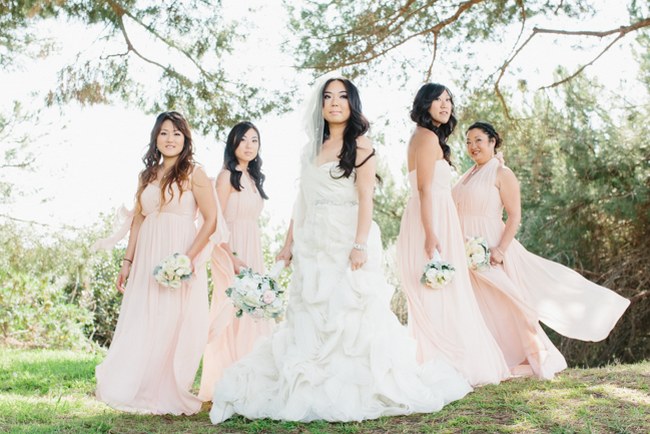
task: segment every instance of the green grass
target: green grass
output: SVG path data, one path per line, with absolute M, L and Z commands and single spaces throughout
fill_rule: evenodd
M 308 424 L 263 420 L 251 421 L 238 417 L 216 427 L 210 424 L 207 404 L 199 414 L 189 417 L 132 415 L 115 411 L 94 399 L 94 367 L 102 358 L 101 354 L 64 351 L 0 349 L 0 432 L 23 433 L 323 433 L 490 433 L 648 433 L 650 425 L 650 361 L 633 365 L 616 365 L 598 369 L 569 369 L 551 381 L 539 381 L 531 379 L 515 379 L 499 385 L 479 388 L 465 398 L 446 407 L 438 413 L 386 418 L 360 423 L 335 423 L 315 422 Z

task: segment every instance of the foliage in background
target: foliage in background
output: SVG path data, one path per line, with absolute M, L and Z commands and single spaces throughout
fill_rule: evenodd
M 493 123 L 504 139 L 503 151 L 507 163 L 519 178 L 522 195 L 522 222 L 517 238 L 532 252 L 574 268 L 589 279 L 605 286 L 632 300 L 631 306 L 609 337 L 601 343 L 588 343 L 569 339 L 548 331 L 571 365 L 592 366 L 615 361 L 629 362 L 647 359 L 650 355 L 650 254 L 647 241 L 650 237 L 650 146 L 641 127 L 650 114 L 650 105 L 633 106 L 620 99 L 615 91 L 587 77 L 577 77 L 561 87 L 538 94 L 510 119 L 492 89 L 480 89 L 470 94 L 467 100 L 459 102 L 459 124 L 452 138 L 454 145 L 454 163 L 461 174 L 471 165 L 464 148 L 465 129 L 474 121 L 483 120 Z M 404 190 L 390 195 L 389 202 L 379 193 L 375 211 L 383 230 L 398 227 L 401 214 L 393 215 L 391 210 L 404 204 Z M 641 79 L 650 93 L 650 50 L 645 50 L 640 53 Z M 403 295 L 398 293 L 394 299 L 393 311 L 403 312 Z M 642 46 L 650 49 L 650 36 L 643 34 L 638 38 Z M 522 96 L 513 92 L 504 94 L 509 101 Z M 567 72 L 558 71 L 558 78 Z
M 517 57 L 534 48 L 528 44 L 541 38 L 578 42 L 573 48 L 587 53 L 588 59 L 571 71 L 566 71 L 546 87 L 554 87 L 581 75 L 585 68 L 599 59 L 601 55 L 629 35 L 637 35 L 650 28 L 650 10 L 647 3 L 631 0 L 628 5 L 617 5 L 626 10 L 629 19 L 603 28 L 584 25 L 597 11 L 593 1 L 579 0 L 568 2 L 561 0 L 505 1 L 473 0 L 459 2 L 451 0 L 410 0 L 397 2 L 332 0 L 325 2 L 303 2 L 288 6 L 292 34 L 300 37 L 299 41 L 293 44 L 301 68 L 311 69 L 319 73 L 340 70 L 349 77 L 372 81 L 379 73 L 382 79 L 395 78 L 403 82 L 415 77 L 431 82 L 436 64 L 449 67 L 456 72 L 462 87 L 490 86 L 502 105 L 506 115 L 510 118 L 508 104 L 503 94 L 502 78 L 510 74 L 517 75 Z M 543 62 L 557 62 L 552 56 L 541 56 Z M 485 50 L 491 50 L 490 56 L 485 56 Z
M 503 88 L 498 95 L 489 85 L 467 90 L 465 101 L 458 101 L 461 123 L 452 139 L 456 144 L 454 160 L 459 172 L 469 167 L 464 152 L 464 129 L 477 118 L 493 122 L 505 138 L 506 161 L 520 179 L 523 199 L 523 221 L 518 237 L 531 251 L 579 270 L 582 274 L 631 298 L 634 303 L 609 338 L 600 344 L 582 343 L 553 335 L 571 364 L 594 365 L 614 360 L 633 361 L 650 357 L 650 250 L 650 152 L 644 129 L 650 105 L 630 106 L 612 89 L 581 75 L 565 84 L 530 96 L 522 79 L 520 90 Z M 232 123 L 238 116 L 254 117 L 271 108 L 255 89 L 229 79 L 218 59 L 230 51 L 233 27 L 222 19 L 220 6 L 199 0 L 142 6 L 139 2 L 19 0 L 0 3 L 0 65 L 10 64 L 34 37 L 30 33 L 39 22 L 54 17 L 106 29 L 98 42 L 102 55 L 83 54 L 60 73 L 60 86 L 49 95 L 49 103 L 64 104 L 72 100 L 87 104 L 124 99 L 151 111 L 180 106 L 202 132 Z M 4 216 L 0 237 L 0 327 L 4 343 L 44 347 L 83 347 L 110 343 L 121 300 L 113 285 L 122 251 L 91 254 L 88 245 L 107 229 L 103 227 L 62 234 L 33 226 L 25 226 Z M 460 3 L 423 1 L 354 3 L 337 1 L 311 2 L 294 9 L 294 30 L 303 37 L 297 50 L 306 66 L 322 70 L 346 65 L 346 74 L 385 73 L 376 65 L 403 42 L 421 37 L 426 46 L 444 38 L 472 43 L 446 45 L 451 52 L 462 50 L 472 60 L 471 49 L 481 49 L 481 42 L 503 40 L 501 30 L 519 19 L 521 2 L 472 1 Z M 375 219 L 382 229 L 384 246 L 389 248 L 397 233 L 407 192 L 379 166 L 385 182 L 375 192 Z M 18 140 L 3 152 L 4 163 L 0 164 L 0 203 L 15 197 L 13 166 L 30 167 L 30 153 Z M 589 1 L 526 2 L 526 17 L 545 16 L 586 17 L 593 11 Z M 135 28 L 158 43 L 173 62 L 158 65 L 128 37 Z M 641 27 L 636 30 L 641 70 L 639 81 L 650 93 L 650 35 Z M 270 267 L 287 228 L 265 229 L 265 264 Z M 154 100 L 139 90 L 142 83 L 131 73 L 134 66 L 151 68 L 146 82 L 161 83 Z M 643 2 L 630 2 L 630 23 L 645 23 L 648 11 Z M 425 71 L 413 58 L 405 57 L 399 70 L 405 75 Z M 12 122 L 23 112 L 19 110 L 0 118 L 0 138 L 4 138 Z M 460 68 L 458 88 L 462 88 L 474 71 Z M 524 100 L 520 107 L 507 112 L 500 98 L 510 103 Z M 465 5 L 463 13 L 445 25 L 444 19 Z M 558 70 L 558 82 L 572 71 Z M 425 31 L 442 22 L 439 33 Z M 40 45 L 45 55 L 49 52 L 45 41 Z M 289 270 L 280 277 L 286 285 Z M 282 105 L 283 96 L 274 100 Z
M 79 272 L 85 259 L 83 242 L 68 241 L 62 236 L 50 235 L 45 239 L 37 235 L 30 228 L 8 221 L 0 225 L 0 332 L 2 341 L 6 344 L 31 347 L 84 348 L 90 346 L 83 329 L 92 323 L 92 315 L 79 304 L 83 289 L 82 278 Z
M 376 185 L 373 200 L 373 220 L 379 225 L 381 232 L 382 246 L 386 248 L 395 241 L 399 233 L 401 217 L 408 197 L 408 188 L 402 183 L 397 183 L 389 171 L 385 161 L 379 160 L 377 167 L 377 173 L 381 176 L 382 181 Z M 405 172 L 402 176 L 406 177 Z
M 571 364 L 592 366 L 614 360 L 624 361 L 643 360 L 650 357 L 650 297 L 650 254 L 646 246 L 650 235 L 650 147 L 639 125 L 650 115 L 650 105 L 632 107 L 617 99 L 616 93 L 592 79 L 578 77 L 564 86 L 532 99 L 515 121 L 508 120 L 500 105 L 491 92 L 476 92 L 465 105 L 460 117 L 464 120 L 461 133 L 474 120 L 486 120 L 495 124 L 505 140 L 503 150 L 506 161 L 519 178 L 522 194 L 522 222 L 518 238 L 530 251 L 576 269 L 591 280 L 610 288 L 633 301 L 631 306 L 608 339 L 600 343 L 585 343 L 554 335 L 554 339 Z
M 0 112 L 0 143 L 2 143 L 2 150 L 0 154 L 0 206 L 15 200 L 17 196 L 25 194 L 16 181 L 22 173 L 34 169 L 35 156 L 30 146 L 35 137 L 27 131 L 23 131 L 26 125 L 38 122 L 38 112 L 27 112 L 20 103 L 14 102 L 13 107 L 5 112 Z M 0 215 L 4 211 L 0 207 Z
M 196 129 L 204 134 L 222 132 L 224 126 L 231 125 L 244 118 L 257 118 L 275 108 L 287 107 L 290 92 L 272 94 L 233 73 L 225 64 L 232 54 L 233 42 L 246 36 L 235 23 L 224 19 L 221 1 L 191 0 L 179 2 L 139 2 L 128 0 L 70 0 L 62 1 L 40 0 L 11 0 L 0 4 L 0 64 L 16 64 L 26 55 L 44 57 L 56 50 L 51 41 L 36 39 L 38 26 L 43 23 L 55 23 L 80 27 L 90 44 L 58 72 L 58 81 L 45 98 L 47 105 L 64 105 L 72 101 L 87 105 L 124 101 L 151 113 L 174 109 L 182 111 Z

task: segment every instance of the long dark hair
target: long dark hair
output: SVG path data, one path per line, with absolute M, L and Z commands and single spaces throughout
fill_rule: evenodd
M 168 191 L 170 195 L 169 202 L 173 199 L 174 193 L 171 184 L 176 183 L 181 195 L 183 194 L 183 188 L 186 184 L 194 168 L 195 164 L 193 157 L 193 144 L 190 127 L 183 115 L 175 111 L 169 111 L 159 114 L 152 129 L 148 146 L 147 151 L 142 159 L 145 167 L 139 174 L 139 184 L 136 196 L 136 201 L 138 210 L 142 209 L 140 200 L 142 193 L 148 184 L 156 179 L 158 170 L 162 167 L 162 155 L 157 146 L 157 140 L 163 124 L 166 120 L 170 120 L 173 124 L 184 136 L 184 145 L 174 164 L 163 176 L 160 182 L 161 202 L 161 207 L 166 201 L 166 196 L 165 192 Z
M 260 195 L 263 199 L 269 199 L 264 191 L 263 186 L 266 176 L 261 172 L 262 163 L 262 159 L 260 155 L 261 145 L 261 137 L 258 128 L 251 122 L 245 121 L 237 124 L 232 128 L 227 138 L 226 145 L 224 152 L 224 167 L 230 171 L 230 184 L 238 191 L 242 190 L 241 182 L 242 172 L 236 169 L 239 162 L 235 154 L 236 149 L 238 148 L 244 135 L 251 129 L 255 130 L 258 136 L 258 149 L 257 156 L 248 163 L 247 170 L 253 180 Z
M 350 116 L 344 129 L 343 144 L 340 154 L 338 155 L 339 161 L 338 168 L 343 172 L 340 177 L 349 177 L 356 167 L 357 147 L 356 139 L 366 133 L 369 128 L 369 123 L 362 112 L 362 106 L 358 90 L 354 84 L 349 80 L 344 78 L 331 78 L 324 83 L 321 92 L 321 107 L 324 107 L 324 93 L 328 85 L 334 81 L 338 81 L 342 83 L 346 89 L 348 102 L 350 109 Z M 323 133 L 323 142 L 329 138 L 330 132 L 328 123 L 325 119 Z
M 447 144 L 447 139 L 453 132 L 458 122 L 455 116 L 455 105 L 453 101 L 453 96 L 450 90 L 444 85 L 435 83 L 427 83 L 420 88 L 416 94 L 410 114 L 411 119 L 418 125 L 434 132 L 438 137 L 440 146 L 443 152 L 444 159 L 452 166 L 450 157 L 451 153 L 451 149 Z M 433 125 L 433 120 L 429 112 L 432 102 L 441 95 L 446 90 L 451 99 L 451 114 L 448 122 L 439 126 Z
M 494 127 L 490 123 L 481 121 L 476 121 L 466 130 L 465 134 L 467 134 L 470 130 L 475 129 L 479 129 L 483 131 L 489 138 L 495 140 L 495 145 L 494 152 L 496 155 L 497 149 L 502 145 L 502 139 Z

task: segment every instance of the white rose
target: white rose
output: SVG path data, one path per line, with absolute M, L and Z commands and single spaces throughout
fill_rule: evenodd
M 264 303 L 268 305 L 275 301 L 276 297 L 275 293 L 269 289 L 262 294 L 262 299 Z
M 252 291 L 242 295 L 242 299 L 248 306 L 255 307 L 259 307 L 263 305 L 263 303 L 260 299 L 260 295 L 255 291 Z
M 182 277 L 191 275 L 192 271 L 191 268 L 183 266 L 177 269 L 176 272 L 177 275 Z
M 191 264 L 191 262 L 188 256 L 184 255 L 180 255 L 176 257 L 176 262 L 177 266 L 184 268 L 190 268 Z

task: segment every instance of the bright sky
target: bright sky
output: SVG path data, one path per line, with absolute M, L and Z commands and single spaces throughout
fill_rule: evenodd
M 85 226 L 97 223 L 100 213 L 109 213 L 119 205 L 132 203 L 138 173 L 142 168 L 141 160 L 155 117 L 124 106 L 107 106 L 81 107 L 72 105 L 57 109 L 45 110 L 39 124 L 28 126 L 36 138 L 45 133 L 33 146 L 37 159 L 35 172 L 18 174 L 17 182 L 28 194 L 7 205 L 0 205 L 0 212 L 22 219 L 40 222 L 55 228 L 65 225 Z M 265 209 L 273 225 L 283 226 L 288 221 L 295 192 L 300 150 L 300 113 L 292 112 L 281 116 L 269 115 L 261 119 L 251 119 L 261 130 L 264 168 L 267 178 L 266 189 L 270 197 Z M 5 114 L 14 100 L 20 100 L 27 106 L 41 104 L 43 93 L 55 83 L 57 69 L 72 60 L 79 50 L 89 49 L 96 35 L 93 31 L 65 23 L 48 23 L 42 27 L 43 33 L 53 35 L 59 42 L 60 52 L 53 56 L 27 63 L 20 71 L 0 73 L 0 107 Z M 420 81 L 419 76 L 405 86 L 398 87 L 386 82 L 360 86 L 364 110 L 374 127 L 374 133 L 384 134 L 386 146 L 379 147 L 381 158 L 388 163 L 394 176 L 401 178 L 400 172 L 405 160 L 405 143 L 412 129 L 407 113 Z M 236 68 L 260 76 L 276 88 L 287 82 L 297 82 L 307 93 L 309 76 L 297 74 L 289 65 L 295 63 L 288 55 L 272 49 L 274 40 L 259 43 L 271 35 L 281 35 L 285 26 L 282 7 L 274 2 L 258 1 L 257 15 L 274 18 L 259 20 L 253 15 L 249 38 L 237 48 Z M 510 79 L 526 78 L 531 89 L 552 82 L 552 70 L 559 62 L 569 68 L 587 58 L 586 54 L 577 53 L 569 42 L 553 43 L 553 38 L 541 39 L 529 48 L 516 66 L 520 71 Z M 632 59 L 631 37 L 614 47 L 586 72 L 612 87 L 629 88 L 635 80 L 637 68 Z M 219 140 L 196 136 L 197 158 L 214 177 L 221 166 L 226 133 Z M 595 20 L 582 24 L 604 30 L 624 23 L 625 3 L 598 1 L 603 7 Z M 247 11 L 251 2 L 224 1 L 229 15 L 236 17 Z M 435 81 L 451 84 L 453 71 L 446 70 L 442 60 L 436 67 Z M 483 67 L 496 52 L 494 46 L 486 51 L 486 59 L 477 59 L 477 68 Z M 462 105 L 462 89 L 453 89 L 458 103 Z M 391 119 L 391 129 L 381 127 L 386 119 Z M 638 97 L 632 87 L 627 97 Z M 551 27 L 560 28 L 564 23 L 553 22 Z M 79 38 L 79 31 L 90 37 Z M 457 133 L 456 141 L 463 140 Z

